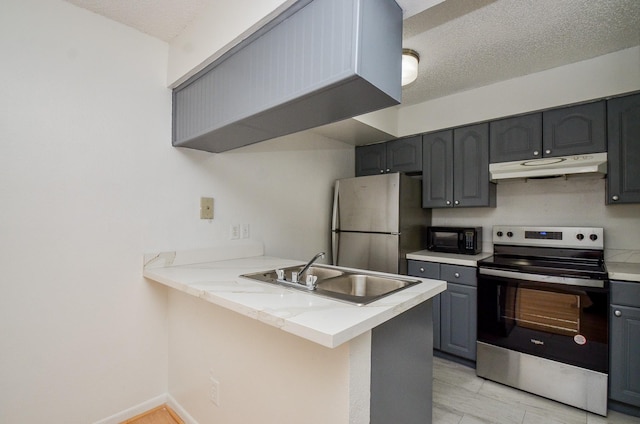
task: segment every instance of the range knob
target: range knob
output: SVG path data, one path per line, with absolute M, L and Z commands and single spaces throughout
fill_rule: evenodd
M 503 232 L 501 231 L 499 231 L 496 233 L 498 237 L 502 237 L 503 236 Z
M 578 233 L 580 234 L 577 234 L 576 238 L 579 240 L 583 240 L 584 239 L 584 235 L 582 233 Z
M 513 232 L 509 231 L 508 233 L 507 231 L 507 237 L 511 238 L 512 236 L 513 238 Z
M 596 241 L 598 238 L 599 237 L 595 234 L 591 234 L 589 238 L 593 241 Z

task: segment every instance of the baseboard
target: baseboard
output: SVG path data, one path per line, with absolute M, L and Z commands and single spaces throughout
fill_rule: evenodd
M 118 424 L 126 420 L 166 403 L 170 407 L 177 413 L 186 424 L 198 424 L 198 422 L 190 416 L 184 408 L 171 396 L 165 393 L 122 411 L 101 420 L 95 422 L 94 424 Z
M 168 402 L 168 394 L 162 394 L 139 404 L 96 422 L 93 424 L 117 424 L 128 419 Z
M 166 394 L 167 398 L 166 404 L 174 410 L 186 424 L 199 424 L 175 399 L 170 394 Z

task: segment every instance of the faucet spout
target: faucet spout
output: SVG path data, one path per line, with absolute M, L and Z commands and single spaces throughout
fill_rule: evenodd
M 321 252 L 317 254 L 302 268 L 297 275 L 296 281 L 293 282 L 299 282 L 300 277 L 307 271 L 312 264 L 320 258 L 322 258 L 325 256 L 325 252 Z

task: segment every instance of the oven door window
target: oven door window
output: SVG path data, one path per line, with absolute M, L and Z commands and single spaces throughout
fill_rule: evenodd
M 580 319 L 581 303 L 591 303 L 585 293 L 561 293 L 522 287 L 507 291 L 507 295 L 515 296 L 513 301 L 506 304 L 504 309 L 505 319 L 514 319 L 514 325 L 549 333 L 563 335 L 574 336 L 581 333 Z
M 587 288 L 522 281 L 480 275 L 478 283 L 478 340 L 506 348 L 606 373 L 608 369 L 608 295 L 606 289 Z

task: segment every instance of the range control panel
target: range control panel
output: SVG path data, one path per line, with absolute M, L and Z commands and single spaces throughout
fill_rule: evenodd
M 596 227 L 538 227 L 516 226 L 493 226 L 493 243 L 497 244 L 531 246 L 557 247 L 574 248 L 593 249 L 604 250 L 604 229 Z

